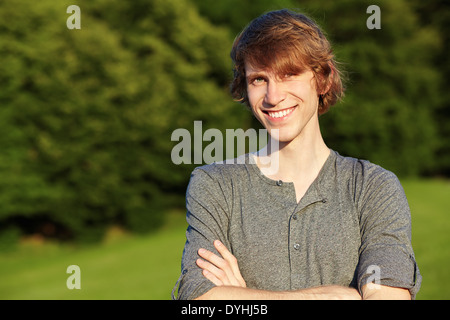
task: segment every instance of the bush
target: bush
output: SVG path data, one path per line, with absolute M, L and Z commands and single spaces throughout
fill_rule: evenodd
M 109 1 L 78 1 L 81 11 L 81 30 L 67 30 L 66 25 L 68 3 L 49 0 L 33 1 L 0 2 L 0 52 L 2 59 L 0 66 L 1 137 L 0 144 L 3 154 L 0 160 L 0 203 L 2 207 L 0 223 L 9 223 L 11 217 L 20 218 L 19 226 L 29 232 L 39 232 L 36 221 L 44 220 L 58 230 L 53 234 L 88 242 L 98 241 L 107 225 L 120 223 L 134 231 L 148 232 L 159 227 L 163 221 L 162 210 L 170 206 L 184 206 L 183 196 L 192 167 L 173 165 L 169 153 L 174 145 L 169 137 L 174 129 L 180 127 L 191 128 L 194 120 L 203 119 L 208 126 L 220 128 L 232 127 L 239 118 L 233 111 L 236 106 L 228 99 L 223 78 L 215 77 L 227 69 L 225 46 L 229 46 L 230 38 L 226 30 L 214 27 L 200 17 L 186 1 L 140 1 L 116 3 L 112 8 Z

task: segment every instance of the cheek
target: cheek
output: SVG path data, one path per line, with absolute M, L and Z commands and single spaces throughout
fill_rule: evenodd
M 257 98 L 258 95 L 255 89 L 250 89 L 250 91 L 247 87 L 247 95 L 249 103 L 252 109 L 256 104 L 258 99 Z
M 264 90 L 253 89 L 251 90 L 247 90 L 247 95 L 249 104 L 252 111 L 256 116 L 256 114 L 258 109 L 261 104 L 265 94 L 263 91 Z
M 299 99 L 306 103 L 311 104 L 317 104 L 318 102 L 319 96 L 314 86 L 311 86 L 307 84 L 308 83 L 305 83 L 297 85 L 297 87 L 292 88 L 291 92 Z
M 247 91 L 247 94 L 249 106 L 252 113 L 255 118 L 262 124 L 263 124 L 263 116 L 260 110 L 260 106 L 262 103 L 260 94 L 252 90 L 251 92 Z M 263 94 L 262 98 L 263 100 L 264 96 Z

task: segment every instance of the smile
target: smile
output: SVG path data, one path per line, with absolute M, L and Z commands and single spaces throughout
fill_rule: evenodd
M 290 108 L 278 111 L 262 111 L 269 116 L 269 118 L 277 119 L 281 119 L 286 117 L 291 114 L 294 110 L 296 106 Z

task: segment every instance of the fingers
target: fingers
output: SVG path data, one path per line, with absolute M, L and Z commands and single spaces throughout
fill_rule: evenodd
M 245 282 L 240 273 L 236 259 L 221 242 L 216 240 L 214 246 L 222 257 L 219 256 L 205 249 L 201 249 L 197 252 L 205 261 L 199 258 L 196 263 L 203 271 L 203 275 L 209 280 L 218 286 L 222 285 L 226 285 L 246 287 Z
M 202 272 L 203 276 L 212 282 L 217 286 L 221 286 L 226 285 L 223 281 L 218 278 L 215 274 L 218 274 L 217 271 L 215 272 L 208 271 L 212 269 L 217 269 L 216 267 L 207 262 L 200 259 L 197 259 L 196 263 L 202 270 Z
M 212 264 L 213 265 L 218 268 L 211 268 L 210 272 L 211 271 L 215 271 L 216 269 L 224 271 L 226 271 L 225 269 L 229 268 L 228 264 L 227 266 L 227 261 L 222 258 L 218 256 L 212 252 L 205 249 L 200 249 L 198 252 L 199 256 L 203 258 L 209 262 L 208 266 Z
M 246 284 L 244 280 L 241 275 L 236 257 L 232 254 L 230 252 L 219 240 L 215 240 L 217 241 L 214 241 L 214 245 L 217 250 L 228 263 L 230 265 L 232 273 L 238 282 L 240 286 L 246 286 Z
M 222 244 L 219 240 L 215 240 L 214 242 L 214 246 L 217 250 L 222 256 L 224 260 L 228 261 L 228 262 L 237 264 L 237 260 L 236 259 L 228 250 L 225 245 Z
M 205 249 L 200 249 L 198 252 L 200 256 L 206 260 L 206 261 L 199 259 L 197 261 L 197 265 L 203 269 L 209 272 L 221 282 L 224 283 L 221 285 L 229 285 L 238 286 L 239 283 L 234 275 L 230 265 L 226 260 Z M 214 281 L 211 282 L 215 283 Z

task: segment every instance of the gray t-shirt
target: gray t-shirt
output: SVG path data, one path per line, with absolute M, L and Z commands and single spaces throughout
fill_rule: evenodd
M 277 291 L 293 290 L 323 285 L 351 286 L 360 289 L 368 282 L 409 289 L 414 298 L 420 287 L 421 278 L 411 245 L 411 220 L 409 207 L 402 186 L 393 173 L 369 162 L 342 156 L 332 150 L 318 175 L 298 204 L 293 183 L 272 180 L 265 176 L 255 164 L 248 160 L 243 164 L 214 164 L 198 167 L 193 171 L 186 195 L 187 217 L 188 226 L 182 259 L 181 274 L 174 288 L 172 298 L 178 286 L 178 299 L 193 299 L 209 291 L 215 285 L 204 277 L 195 262 L 199 257 L 197 253 L 199 248 L 205 248 L 218 254 L 213 245 L 214 240 L 219 239 L 238 260 L 240 271 L 249 288 Z

